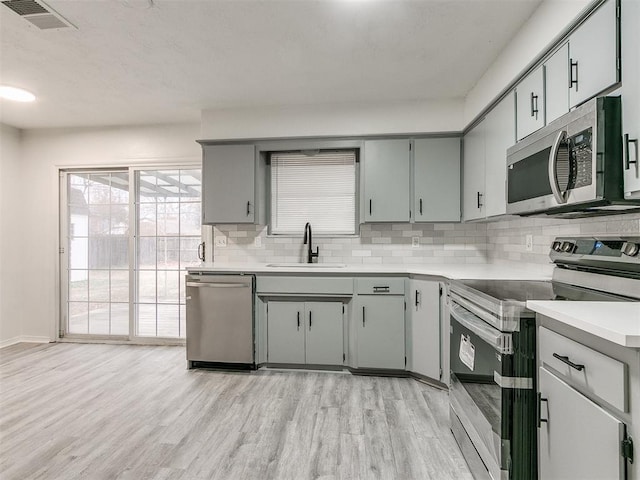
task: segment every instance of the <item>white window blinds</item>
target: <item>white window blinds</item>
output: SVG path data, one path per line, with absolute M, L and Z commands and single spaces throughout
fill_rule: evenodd
M 303 234 L 305 224 L 310 221 L 314 233 L 327 234 L 355 234 L 356 223 L 356 156 L 354 151 L 322 151 L 314 155 L 309 156 L 299 152 L 271 154 L 271 234 Z

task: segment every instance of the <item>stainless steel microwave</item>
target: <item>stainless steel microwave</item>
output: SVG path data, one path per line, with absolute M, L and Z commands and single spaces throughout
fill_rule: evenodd
M 640 211 L 640 200 L 624 199 L 624 183 L 622 150 L 621 97 L 599 97 L 591 100 L 522 140 L 507 150 L 507 213 L 521 215 L 540 214 L 567 217 L 579 217 Z

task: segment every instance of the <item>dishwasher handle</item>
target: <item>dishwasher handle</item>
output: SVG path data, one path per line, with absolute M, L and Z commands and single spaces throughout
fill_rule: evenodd
M 224 283 L 202 282 L 187 282 L 186 285 L 188 287 L 199 287 L 222 288 L 248 288 L 252 285 L 244 283 Z

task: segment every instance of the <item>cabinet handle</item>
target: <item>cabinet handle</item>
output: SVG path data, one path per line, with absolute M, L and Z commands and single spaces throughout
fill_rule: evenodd
M 573 88 L 573 85 L 575 85 L 577 91 L 578 85 L 578 61 L 574 62 L 571 58 L 569 64 L 569 89 Z M 574 70 L 574 66 L 575 68 L 575 79 L 573 74 Z
M 202 261 L 205 261 L 205 242 L 201 242 L 198 246 L 197 254 L 198 258 Z
M 576 364 L 570 361 L 568 356 L 562 356 L 556 353 L 553 353 L 553 357 L 556 358 L 571 367 L 579 371 L 580 371 L 584 370 L 585 366 L 585 365 L 580 364 Z
M 628 134 L 624 134 L 625 154 L 625 170 L 629 170 L 631 164 L 638 164 L 638 139 L 630 139 Z M 629 152 L 630 148 L 630 144 L 634 144 L 635 160 L 631 161 Z
M 365 306 L 363 306 L 362 309 L 362 324 L 364 328 L 365 326 Z
M 538 106 L 538 95 L 534 95 L 534 92 L 531 92 L 531 106 L 530 104 L 531 110 L 531 116 L 534 117 L 534 115 L 537 119 L 537 114 L 539 113 Z
M 543 419 L 542 416 L 542 402 L 547 402 L 548 405 L 548 399 L 546 398 L 542 398 L 542 394 L 538 392 L 537 397 L 538 397 L 537 406 L 537 425 L 539 429 L 541 427 L 541 423 L 548 423 L 548 419 Z
M 372 199 L 370 199 L 369 204 L 369 213 L 371 217 L 372 214 Z
M 297 329 L 299 332 L 300 328 L 300 312 L 297 312 Z
M 420 304 L 419 296 L 421 291 L 417 290 L 415 292 L 415 305 L 417 308 Z
M 250 214 L 250 205 L 251 205 L 250 201 L 247 201 L 246 210 L 246 215 L 249 216 Z
M 477 208 L 479 209 L 484 205 L 481 202 L 481 198 L 483 195 L 482 193 L 478 192 L 477 193 Z
M 309 331 L 311 331 L 312 321 L 312 313 L 310 310 L 309 315 Z
M 423 213 L 423 200 L 421 197 L 419 200 L 419 212 L 421 216 Z
M 374 286 L 373 289 L 373 293 L 389 293 L 390 291 L 390 287 L 388 286 Z

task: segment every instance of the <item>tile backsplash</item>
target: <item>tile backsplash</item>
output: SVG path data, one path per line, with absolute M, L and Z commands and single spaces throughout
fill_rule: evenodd
M 319 261 L 324 263 L 369 264 L 485 263 L 515 263 L 540 268 L 549 266 L 548 250 L 550 244 L 557 235 L 640 235 L 640 214 L 621 215 L 569 220 L 565 219 L 508 217 L 498 220 L 478 223 L 398 224 L 364 224 L 360 226 L 360 235 L 351 237 L 325 237 L 318 235 L 313 237 L 314 248 L 318 245 L 320 253 Z M 227 247 L 214 247 L 214 261 L 224 263 L 243 263 L 298 262 L 306 260 L 306 246 L 302 244 L 303 228 L 298 237 L 267 235 L 267 226 L 243 225 L 219 225 L 213 228 L 214 238 L 223 235 L 227 237 Z M 533 251 L 526 251 L 526 235 L 533 235 Z M 412 245 L 413 236 L 420 239 L 417 247 Z

